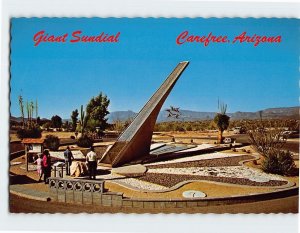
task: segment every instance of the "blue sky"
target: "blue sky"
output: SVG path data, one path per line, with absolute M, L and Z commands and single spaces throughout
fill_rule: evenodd
M 81 104 L 86 105 L 90 99 L 101 91 L 107 95 L 111 101 L 109 111 L 126 110 L 139 111 L 178 63 L 187 60 L 191 62 L 167 99 L 163 108 L 172 105 L 185 109 L 200 111 L 217 111 L 218 98 L 228 104 L 228 111 L 256 111 L 271 107 L 279 107 L 298 106 L 299 55 L 300 49 L 300 21 L 296 19 L 270 19 L 212 18 L 208 19 L 198 18 L 194 19 L 134 18 L 106 18 L 12 18 L 11 23 L 11 115 L 20 116 L 18 97 L 21 93 L 24 100 L 39 101 L 39 116 L 49 118 L 56 114 L 68 119 L 73 109 L 80 109 Z M 230 40 L 246 31 L 248 35 L 281 35 L 282 43 L 261 43 L 255 47 L 250 43 L 211 43 L 206 47 L 199 43 L 184 44 L 180 46 L 176 44 L 177 35 L 186 30 L 195 35 L 207 35 L 211 32 L 216 35 L 227 35 Z M 68 32 L 70 40 L 72 31 L 80 30 L 86 35 L 97 35 L 103 32 L 111 34 L 121 33 L 119 43 L 68 43 L 44 43 L 34 46 L 33 38 L 34 34 L 44 29 L 48 34 L 61 35 Z

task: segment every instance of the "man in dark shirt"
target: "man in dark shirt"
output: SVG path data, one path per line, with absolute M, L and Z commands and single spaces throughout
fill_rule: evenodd
M 64 155 L 66 170 L 66 175 L 70 175 L 70 167 L 72 163 L 72 161 L 74 158 L 72 153 L 68 145 L 65 151 L 64 150 Z

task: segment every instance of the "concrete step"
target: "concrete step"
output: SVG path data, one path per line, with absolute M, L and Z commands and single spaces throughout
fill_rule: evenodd
M 25 198 L 30 199 L 41 201 L 49 201 L 51 200 L 50 196 L 48 192 L 40 191 L 39 191 L 35 189 L 31 189 L 27 188 L 23 185 L 10 185 L 10 193 L 14 194 L 15 195 L 20 196 Z

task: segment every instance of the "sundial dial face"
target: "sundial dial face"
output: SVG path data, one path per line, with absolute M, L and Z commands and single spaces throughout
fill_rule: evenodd
M 189 190 L 182 193 L 183 197 L 188 198 L 201 198 L 206 197 L 206 194 L 200 191 L 194 190 Z

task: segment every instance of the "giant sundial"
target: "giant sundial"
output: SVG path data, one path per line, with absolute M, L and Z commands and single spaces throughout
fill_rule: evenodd
M 158 115 L 163 104 L 173 88 L 180 76 L 188 65 L 189 63 L 188 61 L 184 61 L 179 63 L 176 67 L 159 88 L 144 106 L 137 115 L 132 122 L 119 137 L 109 150 L 104 154 L 101 160 L 101 163 L 107 164 L 113 167 L 116 167 L 149 154 L 150 152 L 151 141 L 154 128 Z

